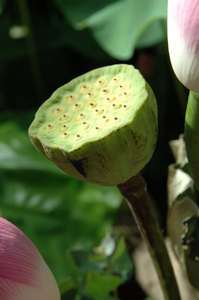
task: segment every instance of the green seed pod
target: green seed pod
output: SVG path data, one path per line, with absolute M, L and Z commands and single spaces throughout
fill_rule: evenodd
M 41 106 L 36 114 L 35 118 L 29 129 L 29 135 L 33 144 L 42 154 L 53 162 L 60 168 L 67 173 L 81 180 L 94 183 L 105 186 L 111 186 L 120 184 L 126 181 L 131 177 L 137 174 L 148 162 L 152 156 L 155 148 L 157 137 L 157 106 L 155 97 L 152 90 L 140 73 L 140 72 L 130 65 L 120 64 L 100 68 L 89 72 L 74 79 L 56 90 L 48 100 Z

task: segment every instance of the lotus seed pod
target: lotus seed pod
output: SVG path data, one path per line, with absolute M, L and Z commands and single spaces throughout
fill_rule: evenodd
M 155 97 L 152 90 L 140 73 L 133 66 L 124 64 L 119 64 L 96 69 L 76 78 L 56 90 L 48 100 L 41 106 L 36 114 L 35 118 L 29 129 L 29 135 L 33 144 L 42 154 L 53 162 L 60 168 L 67 173 L 81 180 L 105 186 L 111 186 L 120 184 L 127 181 L 131 177 L 137 174 L 149 161 L 153 154 L 155 148 L 157 137 L 157 106 Z

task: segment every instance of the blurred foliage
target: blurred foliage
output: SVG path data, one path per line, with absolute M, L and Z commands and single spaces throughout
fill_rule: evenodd
M 67 20 L 71 23 L 74 28 L 81 30 L 88 28 L 91 30 L 92 34 L 99 44 L 110 56 L 123 60 L 127 60 L 131 58 L 136 47 L 136 46 L 147 47 L 161 41 L 165 38 L 165 23 L 167 12 L 167 1 L 153 0 L 149 2 L 145 0 L 125 0 L 121 1 L 117 0 L 105 1 L 96 0 L 94 1 L 90 0 L 83 2 L 80 0 L 72 0 L 68 1 L 60 0 L 54 0 L 58 3 L 60 8 Z
M 77 76 L 97 67 L 122 62 L 132 64 L 140 70 L 152 87 L 157 97 L 159 108 L 159 139 L 155 155 L 143 172 L 160 215 L 161 224 L 164 230 L 167 209 L 166 198 L 166 185 L 167 167 L 171 158 L 167 142 L 183 131 L 183 120 L 186 101 L 186 92 L 171 74 L 166 43 L 166 0 L 88 0 L 84 1 L 80 0 L 0 0 L 0 192 L 0 214 L 12 222 L 31 238 L 42 254 L 59 282 L 65 300 L 99 299 L 95 292 L 100 288 L 104 300 L 116 298 L 117 288 L 123 282 L 128 280 L 133 268 L 124 245 L 124 240 L 115 236 L 113 251 L 110 255 L 96 253 L 96 247 L 107 234 L 114 233 L 113 228 L 122 200 L 117 188 L 105 188 L 80 182 L 62 172 L 35 150 L 28 137 L 27 130 L 38 108 L 51 94 L 57 88 Z M 120 212 L 117 222 L 125 226 L 128 218 Z M 128 299 L 129 291 L 124 298 L 119 294 L 120 299 Z
M 60 283 L 60 290 L 63 296 L 63 299 L 74 299 L 69 296 L 72 290 L 74 296 L 91 297 L 90 299 L 98 300 L 105 299 L 115 299 L 110 296 L 111 292 L 116 294 L 116 289 L 120 284 L 129 279 L 132 273 L 132 263 L 130 257 L 127 253 L 125 243 L 123 238 L 114 238 L 109 235 L 105 237 L 100 245 L 87 252 L 83 251 L 72 251 L 70 254 L 74 263 L 74 267 L 72 276 L 67 278 Z

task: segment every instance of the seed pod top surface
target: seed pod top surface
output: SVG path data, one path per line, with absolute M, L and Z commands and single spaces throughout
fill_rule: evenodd
M 123 64 L 104 67 L 89 72 L 72 80 L 68 83 L 56 90 L 48 100 L 41 106 L 36 114 L 35 119 L 29 129 L 29 135 L 33 143 L 38 150 L 66 172 L 82 180 L 97 183 L 103 185 L 115 185 L 123 182 L 135 175 L 142 169 L 152 156 L 156 142 L 157 134 L 157 110 L 155 98 L 151 89 L 142 76 L 133 66 Z

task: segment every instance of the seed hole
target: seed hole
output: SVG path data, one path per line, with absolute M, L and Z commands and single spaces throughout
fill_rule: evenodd
M 87 130 L 90 126 L 90 124 L 86 124 L 88 123 L 84 124 L 83 129 L 83 130 Z
M 88 99 L 92 98 L 95 94 L 91 92 L 89 92 L 86 96 L 87 100 Z
M 110 91 L 109 89 L 103 89 L 101 93 L 103 96 L 106 95 L 107 95 L 111 92 Z
M 65 120 L 69 119 L 69 115 L 64 114 L 59 120 L 61 121 L 65 121 Z
M 81 85 L 80 91 L 83 92 L 87 91 L 89 88 L 89 86 L 85 84 L 82 86 Z
M 126 84 L 121 84 L 120 86 L 119 84 L 119 89 L 122 90 L 124 90 L 126 88 Z
M 106 83 L 105 79 L 99 79 L 97 82 L 97 86 L 102 86 Z
M 66 131 L 67 129 L 68 131 L 69 126 L 67 126 L 64 124 L 60 130 L 62 132 Z
M 79 134 L 77 134 L 76 137 L 77 137 L 76 141 L 80 140 L 84 137 Z
M 74 95 L 70 95 L 67 99 L 67 100 L 69 103 L 73 101 L 76 97 Z
M 89 105 L 90 108 L 94 108 L 99 104 L 96 102 L 91 102 Z
M 46 126 L 45 125 L 45 130 L 51 130 L 55 127 L 53 125 L 49 124 Z
M 72 110 L 76 110 L 76 109 L 80 108 L 81 104 L 77 103 L 73 105 Z
M 129 90 L 128 92 L 124 92 L 123 95 L 126 97 L 124 98 L 129 98 L 131 94 L 131 92 Z
M 121 108 L 123 106 L 120 104 L 116 104 L 118 105 L 113 105 L 115 110 Z
M 66 139 L 70 137 L 70 134 L 69 134 L 65 132 L 63 135 L 63 138 Z
M 119 77 L 115 77 L 113 80 L 114 83 L 118 83 L 120 81 L 120 77 L 118 76 Z
M 110 103 L 116 100 L 116 97 L 107 97 L 106 100 Z
M 77 116 L 76 120 L 75 118 L 76 122 L 78 122 L 82 120 L 87 116 L 81 113 L 79 116 Z
M 55 114 L 53 115 L 59 115 L 62 111 L 64 109 L 60 108 L 56 108 L 53 113 Z
M 96 109 L 95 111 L 97 115 L 99 115 L 103 113 L 104 111 L 104 109 L 99 109 L 101 110 Z

